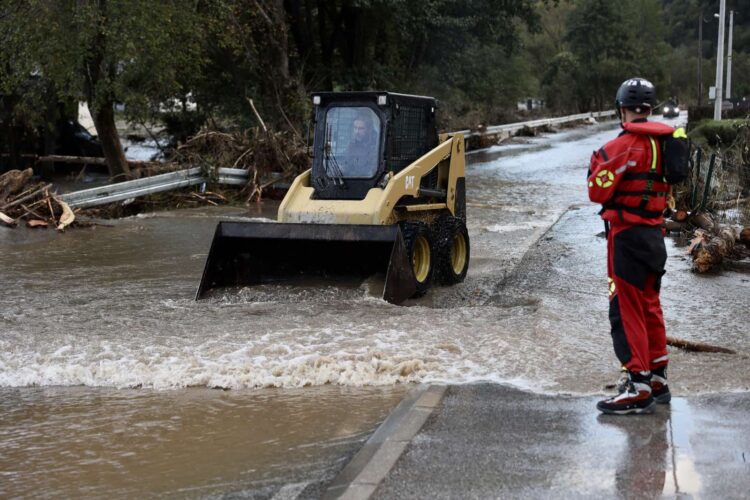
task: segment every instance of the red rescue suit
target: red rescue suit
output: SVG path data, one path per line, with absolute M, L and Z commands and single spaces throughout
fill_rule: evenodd
M 619 361 L 631 372 L 645 372 L 667 365 L 666 331 L 659 296 L 661 278 L 665 271 L 666 253 L 661 225 L 669 188 L 663 177 L 659 136 L 674 133 L 673 128 L 663 124 L 644 121 L 623 123 L 623 133 L 592 154 L 588 178 L 589 200 L 603 205 L 601 215 L 609 229 L 607 233 L 609 292 L 609 316 L 614 349 Z

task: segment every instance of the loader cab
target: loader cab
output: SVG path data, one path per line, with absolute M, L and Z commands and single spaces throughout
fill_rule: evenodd
M 334 199 L 363 200 L 371 188 L 381 185 L 389 172 L 398 172 L 438 145 L 435 115 L 438 101 L 434 98 L 384 92 L 322 92 L 313 94 L 314 136 L 311 182 L 317 199 Z

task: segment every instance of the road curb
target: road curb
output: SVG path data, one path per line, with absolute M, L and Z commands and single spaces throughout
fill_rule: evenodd
M 333 481 L 324 495 L 323 499 L 344 499 L 349 500 L 370 498 L 378 486 L 395 464 L 413 437 L 417 434 L 433 411 L 439 406 L 447 389 L 445 385 L 421 385 L 410 391 L 406 396 L 378 428 L 359 451 Z

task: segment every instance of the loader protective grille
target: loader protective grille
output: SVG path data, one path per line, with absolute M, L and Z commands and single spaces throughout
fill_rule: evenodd
M 425 108 L 406 106 L 401 106 L 393 120 L 391 143 L 391 148 L 389 156 L 389 164 L 392 170 L 397 171 L 408 165 L 428 151 L 430 147 L 428 139 L 428 128 L 426 123 L 427 115 Z

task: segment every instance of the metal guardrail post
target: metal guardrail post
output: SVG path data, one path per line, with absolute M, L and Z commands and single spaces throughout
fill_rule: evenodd
M 710 160 L 707 174 L 705 183 L 705 187 L 704 191 L 703 198 L 700 205 L 700 210 L 703 210 L 707 201 L 710 190 L 711 180 L 715 164 L 716 154 L 712 154 Z
M 697 147 L 696 152 L 694 182 L 693 189 L 691 195 L 690 207 L 693 209 L 696 207 L 698 184 L 700 179 L 700 175 L 702 155 L 702 149 Z

